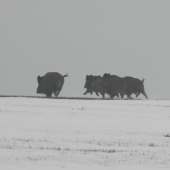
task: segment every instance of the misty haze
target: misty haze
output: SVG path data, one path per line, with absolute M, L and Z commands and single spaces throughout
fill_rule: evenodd
M 77 170 L 107 170 L 111 169 L 120 170 L 159 170 L 170 169 L 170 80 L 169 76 L 170 70 L 170 1 L 166 0 L 0 0 L 0 75 L 1 79 L 0 90 L 0 170 Z
M 169 32 L 170 28 L 169 17 L 170 14 L 169 9 L 170 1 L 164 1 L 87 1 L 59 1 L 0 1 L 1 39 L 0 38 L 1 47 L 0 53 L 1 63 L 1 82 L 0 95 L 18 95 L 41 96 L 36 94 L 36 90 L 38 86 L 37 77 L 42 76 L 49 72 L 57 72 L 63 75 L 68 73 L 69 77 L 66 79 L 62 90 L 59 96 L 72 97 L 83 97 L 85 80 L 86 75 L 96 75 L 103 76 L 104 73 L 108 73 L 122 77 L 129 76 L 142 80 L 144 78 L 145 89 L 150 99 L 169 99 L 169 89 L 170 85 L 169 72 L 169 59 L 170 53 L 169 48 L 170 36 Z M 97 97 L 94 95 L 87 94 L 86 97 Z M 138 98 L 145 99 L 141 94 Z

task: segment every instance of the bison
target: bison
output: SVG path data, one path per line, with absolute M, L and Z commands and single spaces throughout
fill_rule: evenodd
M 119 97 L 118 96 L 119 93 L 122 99 L 123 98 L 126 90 L 126 84 L 123 79 L 122 80 L 119 76 L 113 75 L 111 75 L 106 73 L 103 75 L 102 82 L 103 88 L 104 88 L 106 93 L 110 95 L 111 99 L 112 98 L 115 96 Z
M 130 77 L 127 76 L 127 77 L 122 78 L 125 82 L 127 84 L 126 91 L 127 98 L 131 98 L 131 95 L 134 93 L 136 95 L 136 99 L 140 94 L 141 93 L 146 97 L 144 98 L 148 99 L 148 97 L 145 91 L 144 86 L 144 78 L 142 81 L 136 78 Z
M 91 96 L 94 91 L 98 97 L 99 96 L 98 92 L 99 93 L 104 97 L 104 92 L 105 94 L 103 87 L 101 83 L 102 79 L 102 77 L 100 76 L 87 75 L 86 78 L 86 82 L 84 86 L 84 88 L 85 88 L 87 89 L 85 93 L 84 94 L 85 96 L 88 92 L 89 94 L 90 92 Z
M 38 82 L 37 94 L 45 94 L 47 98 L 48 97 L 52 97 L 50 96 L 54 93 L 55 96 L 57 97 L 59 94 L 63 86 L 64 82 L 64 77 L 68 77 L 68 74 L 67 74 L 63 76 L 60 74 L 56 72 L 50 72 L 46 74 L 42 77 L 38 76 L 37 78 Z
M 101 94 L 104 99 L 105 97 L 105 93 L 106 93 L 111 96 L 109 97 L 112 98 L 115 96 L 119 97 L 118 93 L 113 94 L 108 91 L 107 88 L 106 88 L 102 85 L 104 84 L 103 81 L 103 77 L 99 76 L 87 75 L 86 78 L 86 82 L 84 88 L 86 88 L 87 89 L 85 93 L 84 94 L 84 95 L 90 92 L 91 96 L 94 91 L 98 97 L 100 92 L 100 94 Z

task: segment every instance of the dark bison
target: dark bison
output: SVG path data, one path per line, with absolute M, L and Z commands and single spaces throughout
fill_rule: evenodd
M 99 96 L 98 92 L 99 93 L 103 96 L 104 99 L 105 95 L 104 97 L 105 93 L 105 89 L 103 88 L 102 81 L 102 77 L 100 76 L 95 76 L 94 80 L 92 84 L 93 90 L 96 94 L 98 96 Z
M 127 98 L 131 98 L 131 95 L 134 94 L 136 95 L 136 99 L 140 94 L 141 93 L 146 97 L 144 98 L 148 99 L 148 97 L 145 91 L 144 86 L 144 78 L 142 81 L 136 78 L 130 77 L 125 77 L 123 78 L 122 78 L 125 82 L 127 84 L 126 91 Z
M 88 92 L 89 94 L 90 92 L 91 96 L 94 91 L 98 97 L 99 96 L 98 92 L 99 93 L 104 97 L 104 94 L 105 92 L 102 85 L 102 77 L 100 76 L 87 75 L 86 77 L 86 81 L 84 87 L 85 88 L 87 89 L 85 93 L 84 94 L 85 96 Z
M 115 96 L 119 97 L 118 96 L 119 93 L 122 99 L 123 98 L 126 91 L 126 84 L 123 79 L 122 79 L 119 77 L 115 75 L 111 75 L 106 73 L 103 76 L 102 81 L 102 85 L 105 90 L 106 93 L 110 95 L 111 99 L 112 98 Z
M 104 80 L 108 81 L 108 79 L 106 79 L 106 75 L 109 76 L 111 75 L 109 74 L 105 74 L 105 77 L 104 78 L 100 76 L 87 75 L 86 78 L 86 80 L 84 88 L 86 88 L 87 89 L 85 93 L 84 94 L 85 96 L 88 92 L 89 94 L 90 92 L 91 96 L 94 91 L 98 97 L 100 92 L 100 94 L 101 94 L 104 99 L 105 97 L 105 93 L 106 93 L 111 97 L 109 98 L 114 98 L 116 95 L 118 99 L 119 97 L 118 93 L 114 93 L 114 94 L 110 92 L 107 88 L 107 86 L 103 87 L 105 86 L 102 86 L 107 84 L 103 82 L 106 81 Z
M 89 93 L 92 95 L 93 91 L 92 85 L 94 80 L 94 76 L 92 75 L 87 75 L 86 77 L 86 81 L 84 87 L 85 88 L 87 89 L 85 93 L 84 94 L 85 96 L 88 92 Z
M 50 96 L 54 93 L 55 96 L 57 97 L 59 94 L 63 86 L 64 82 L 64 77 L 68 77 L 68 74 L 67 74 L 63 76 L 60 74 L 56 72 L 51 72 L 49 73 L 48 73 L 42 77 L 39 76 L 37 77 L 38 83 L 37 93 L 40 94 L 46 94 L 46 97 L 52 97 Z

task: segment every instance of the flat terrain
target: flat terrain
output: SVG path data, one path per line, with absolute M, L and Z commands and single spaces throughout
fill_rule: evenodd
M 170 169 L 170 100 L 85 100 L 57 99 L 57 100 L 41 98 L 11 97 L 0 97 L 0 169 L 5 170 L 33 170 L 44 169 L 57 170 L 62 169 L 73 170 L 77 169 L 82 170 L 124 169 L 128 170 L 155 169 Z

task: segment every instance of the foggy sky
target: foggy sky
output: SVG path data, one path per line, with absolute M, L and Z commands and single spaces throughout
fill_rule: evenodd
M 150 99 L 170 99 L 170 10 L 170 1 L 123 0 L 104 1 L 90 0 L 79 0 L 81 1 L 70 0 L 42 1 L 38 0 L 32 1 L 0 0 L 0 81 L 0 95 L 19 95 L 44 96 L 35 94 L 38 85 L 37 80 L 38 75 L 42 76 L 49 72 L 58 72 L 63 75 L 68 73 L 69 77 L 65 79 L 64 85 L 60 95 L 69 97 L 82 96 L 85 91 L 84 86 L 85 80 L 85 76 L 89 74 L 102 76 L 105 73 L 110 73 L 121 77 L 128 76 L 132 76 L 141 79 L 145 78 L 145 90 Z M 144 98 L 141 94 L 138 98 Z M 91 97 L 89 94 L 85 97 Z M 92 97 L 96 97 L 95 93 Z

